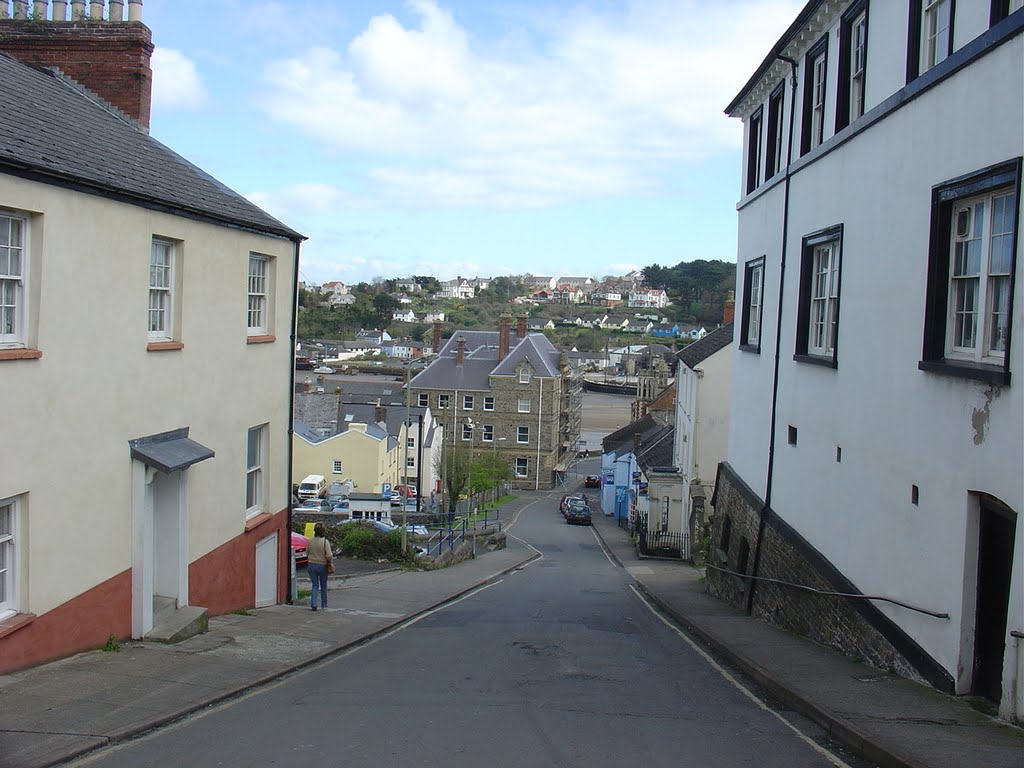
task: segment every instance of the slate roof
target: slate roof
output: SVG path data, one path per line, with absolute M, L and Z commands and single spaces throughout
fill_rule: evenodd
M 663 439 L 668 431 L 674 431 L 674 426 L 666 423 L 655 414 L 649 413 L 640 419 L 631 423 L 608 435 L 602 441 L 603 452 L 621 455 L 632 452 L 636 433 L 641 433 L 641 456 L 648 450 L 655 448 L 656 444 Z M 670 459 L 667 463 L 672 464 Z
M 422 371 L 413 378 L 411 386 L 417 389 L 429 389 L 471 391 L 490 391 L 490 375 L 515 375 L 517 366 L 524 358 L 530 362 L 536 376 L 551 378 L 560 376 L 560 353 L 543 333 L 529 333 L 521 340 L 513 332 L 510 337 L 510 351 L 503 361 L 498 360 L 499 331 L 479 331 L 457 330 L 443 345 L 437 357 Z M 458 341 L 460 337 L 465 339 L 465 356 L 462 366 L 456 364 Z
M 63 184 L 137 205 L 296 240 L 305 238 L 138 128 L 136 124 L 77 83 L 53 71 L 32 67 L 0 52 L 0 86 L 4 93 L 4 105 L 0 112 L 0 171 L 52 184 Z
M 676 355 L 679 360 L 692 369 L 716 352 L 730 345 L 733 341 L 734 323 L 729 323 L 707 334 L 703 338 L 688 345 Z
M 653 468 L 669 467 L 674 465 L 674 426 L 670 426 L 665 430 L 658 433 L 651 441 L 649 445 L 642 445 L 637 461 L 642 470 L 647 471 Z

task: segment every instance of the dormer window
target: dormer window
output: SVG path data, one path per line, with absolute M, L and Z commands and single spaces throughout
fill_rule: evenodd
M 528 368 L 524 367 L 519 370 L 519 384 L 527 384 L 530 382 L 531 374 Z

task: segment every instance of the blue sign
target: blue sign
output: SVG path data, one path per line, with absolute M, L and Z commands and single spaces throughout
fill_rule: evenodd
M 382 483 L 382 489 L 381 493 L 383 498 L 390 498 L 392 491 L 392 487 L 390 483 Z
M 642 476 L 642 472 L 638 471 L 634 471 L 633 473 L 632 471 L 632 478 L 634 481 L 638 480 Z

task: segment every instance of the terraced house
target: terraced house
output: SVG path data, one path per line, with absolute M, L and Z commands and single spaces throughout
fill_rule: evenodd
M 708 575 L 709 589 L 749 611 L 943 691 L 989 699 L 1005 718 L 1024 721 L 1024 491 L 1024 396 L 1024 271 L 1021 267 L 1021 174 L 1024 145 L 1024 16 L 1021 0 L 815 0 L 808 2 L 779 41 L 764 41 L 768 55 L 726 109 L 745 126 L 745 159 L 739 208 L 736 333 L 727 455 L 716 488 L 715 570 Z
M 410 381 L 413 405 L 429 407 L 443 427 L 447 446 L 462 445 L 478 456 L 482 450 L 504 458 L 512 469 L 517 488 L 552 488 L 558 474 L 565 472 L 578 444 L 582 388 L 564 353 L 556 349 L 543 333 L 528 333 L 526 316 L 519 316 L 514 335 L 509 315 L 501 316 L 499 332 L 458 330 L 441 346 L 440 324 L 434 324 L 434 346 L 441 349 L 436 359 Z
M 89 19 L 67 20 L 68 3 L 53 2 L 54 19 L 46 19 L 47 3 L 36 2 L 34 19 L 0 19 L 0 329 L 0 372 L 5 408 L 0 476 L 0 673 L 104 644 L 108 638 L 147 637 L 166 620 L 279 602 L 286 596 L 289 396 L 299 235 L 149 136 L 151 31 L 139 19 L 142 3 L 110 3 L 110 15 L 102 19 L 103 3 L 91 3 Z

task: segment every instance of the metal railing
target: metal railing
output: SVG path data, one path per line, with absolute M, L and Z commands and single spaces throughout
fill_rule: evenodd
M 643 555 L 678 558 L 689 560 L 691 556 L 690 549 L 690 538 L 688 533 L 665 531 L 651 531 L 643 527 L 638 527 L 636 532 L 639 551 Z

